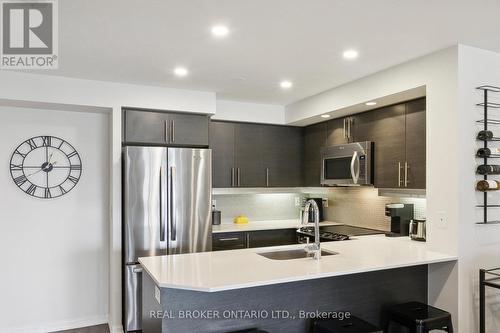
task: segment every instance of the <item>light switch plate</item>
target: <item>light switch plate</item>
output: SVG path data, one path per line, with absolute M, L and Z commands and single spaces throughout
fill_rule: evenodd
M 154 296 L 158 303 L 159 304 L 161 304 L 161 293 L 160 289 L 156 286 L 154 288 Z
M 301 205 L 301 198 L 299 197 L 295 197 L 295 207 L 300 207 Z
M 447 227 L 447 215 L 446 211 L 438 211 L 436 214 L 437 218 L 437 222 L 436 223 L 438 227 L 442 229 L 446 229 Z

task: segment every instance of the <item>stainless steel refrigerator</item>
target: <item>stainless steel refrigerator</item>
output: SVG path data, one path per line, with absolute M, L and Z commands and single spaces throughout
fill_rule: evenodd
M 210 251 L 211 247 L 211 197 L 212 177 L 211 149 L 203 149 L 129 146 L 124 148 L 123 193 L 123 280 L 124 330 L 129 331 L 141 330 L 142 317 L 141 294 L 142 270 L 138 262 L 139 257 Z

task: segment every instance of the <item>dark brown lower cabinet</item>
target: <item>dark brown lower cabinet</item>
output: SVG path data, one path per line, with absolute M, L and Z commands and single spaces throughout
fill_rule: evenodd
M 212 237 L 212 251 L 227 250 L 239 249 L 243 249 L 248 247 L 247 236 L 245 232 L 232 232 L 228 233 L 214 233 Z
M 227 250 L 273 246 L 297 244 L 297 240 L 296 229 L 278 229 L 274 230 L 266 230 L 242 232 L 214 233 L 212 237 L 212 250 L 214 251 Z
M 257 231 L 248 232 L 248 244 L 249 248 L 284 245 L 297 244 L 297 238 L 296 229 L 281 229 L 277 230 L 273 230 Z

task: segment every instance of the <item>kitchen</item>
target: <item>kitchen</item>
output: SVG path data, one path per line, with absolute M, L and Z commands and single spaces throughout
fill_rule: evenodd
M 386 330 L 392 307 L 416 301 L 443 311 L 449 322 L 438 324 L 449 330 L 486 332 L 497 330 L 496 294 L 480 289 L 479 270 L 498 267 L 499 229 L 494 222 L 497 218 L 495 191 L 476 191 L 477 180 L 491 181 L 475 172 L 480 161 L 474 154 L 488 140 L 477 140 L 484 100 L 487 108 L 495 103 L 495 88 L 475 89 L 485 85 L 499 85 L 500 51 L 477 37 L 485 31 L 476 17 L 473 22 L 453 25 L 453 36 L 436 36 L 432 46 L 427 44 L 432 27 L 425 26 L 426 34 L 404 25 L 414 41 L 388 31 L 393 20 L 379 25 L 365 24 L 396 40 L 379 41 L 375 47 L 367 29 L 357 42 L 331 35 L 346 23 L 335 9 L 347 6 L 346 17 L 354 18 L 360 9 L 353 4 L 260 4 L 270 10 L 260 22 L 257 9 L 241 3 L 207 5 L 196 2 L 146 3 L 143 8 L 118 4 L 113 26 L 102 25 L 106 7 L 99 16 L 90 13 L 90 5 L 78 1 L 59 4 L 60 68 L 31 73 L 3 69 L 0 77 L 1 157 L 11 164 L 0 180 L 4 188 L 2 247 L 8 254 L 0 311 L 7 314 L 0 331 L 52 332 L 91 327 L 111 332 L 233 332 L 250 329 L 277 332 L 338 331 L 335 321 L 365 326 L 373 332 Z M 413 2 L 384 15 L 387 19 L 413 21 L 428 8 Z M 301 39 L 301 49 L 318 49 L 299 60 L 295 43 L 283 36 L 316 36 Z M 356 319 L 318 320 L 317 311 L 337 314 L 348 312 Z M 85 19 L 90 31 L 67 25 L 67 18 Z M 196 3 L 212 14 L 202 18 L 189 15 Z M 203 318 L 195 314 L 231 311 L 226 318 Z M 171 27 L 184 20 L 185 41 Z M 365 3 L 362 12 L 380 12 L 373 5 Z M 480 10 L 485 16 L 495 12 L 495 5 Z M 148 41 L 164 40 L 168 45 L 152 46 Z M 443 4 L 435 4 L 434 12 L 444 13 Z M 99 61 L 89 55 L 89 51 L 100 51 Z M 123 41 L 132 38 L 136 43 L 133 49 Z M 389 332 L 397 332 L 399 326 L 393 322 Z M 257 315 L 247 319 L 246 312 L 257 311 Z M 461 9 L 459 16 L 478 8 Z M 283 27 L 274 18 L 283 16 Z
M 321 242 L 358 240 L 360 236 L 375 235 L 392 238 L 409 237 L 413 240 L 425 241 L 425 216 L 416 219 L 415 211 L 425 215 L 425 199 L 410 198 L 425 193 L 425 97 L 370 110 L 347 117 L 319 122 L 305 127 L 282 126 L 211 120 L 204 115 L 187 115 L 169 112 L 123 109 L 124 147 L 124 248 L 125 324 L 127 330 L 160 331 L 161 320 L 148 318 L 148 309 L 140 309 L 140 304 L 151 304 L 150 295 L 157 295 L 148 285 L 152 278 L 157 286 L 204 291 L 230 290 L 298 280 L 291 271 L 274 282 L 242 279 L 223 286 L 217 284 L 217 274 L 202 271 L 198 264 L 188 269 L 195 273 L 196 286 L 185 285 L 186 276 L 171 276 L 170 270 L 184 272 L 191 263 L 165 263 L 163 255 L 170 255 L 302 244 L 291 249 L 257 253 L 270 260 L 301 260 L 287 263 L 304 265 L 303 260 L 328 260 L 330 255 L 352 256 L 346 248 L 341 253 L 320 249 Z M 328 210 L 329 194 L 334 194 L 337 189 L 348 195 L 365 197 L 360 201 L 370 202 L 386 189 L 410 197 L 405 199 L 384 196 L 378 208 L 385 216 L 376 223 L 369 215 L 375 213 L 360 203 L 354 204 L 365 218 L 354 219 L 352 213 L 345 223 L 334 222 L 337 214 Z M 454 261 L 455 257 L 429 253 L 429 259 L 423 261 L 406 258 L 398 265 L 402 266 Z M 226 319 L 219 327 L 212 321 L 209 326 L 212 331 L 233 331 L 262 323 L 230 323 Z M 222 252 L 209 267 L 216 268 L 219 261 L 223 263 L 219 270 L 237 265 L 231 259 L 236 253 Z M 200 324 L 193 320 L 195 327 L 174 325 L 170 316 L 162 329 L 177 331 L 197 331 Z M 389 257 L 367 270 L 380 270 L 396 264 L 396 258 Z M 304 331 L 303 323 L 297 326 L 272 326 L 275 330 Z M 210 296 L 198 293 L 194 296 L 198 304 L 203 297 L 209 297 L 211 305 L 217 302 Z M 242 255 L 240 262 L 245 266 L 252 261 L 252 256 L 246 258 Z M 189 295 L 178 296 L 185 308 Z M 413 299 L 426 300 L 426 295 L 412 295 Z M 315 195 L 318 190 L 325 198 L 308 199 Z M 403 252 L 408 245 L 401 249 L 396 247 L 389 252 Z M 336 205 L 347 206 L 339 200 L 332 198 Z M 170 282 L 159 282 L 166 273 Z M 209 285 L 199 285 L 204 276 Z M 252 214 L 251 220 L 238 210 Z M 393 203 L 394 200 L 405 200 L 410 203 Z M 175 313 L 179 308 L 169 309 L 167 313 Z M 223 313 L 225 309 L 205 310 Z M 361 246 L 377 247 L 369 242 Z M 277 309 L 287 309 L 284 302 Z M 334 218 L 330 221 L 324 221 L 328 215 Z M 213 257 L 201 259 L 210 263 Z M 261 267 L 260 271 L 267 272 L 269 268 Z M 228 208 L 221 212 L 218 205 Z M 351 257 L 352 269 L 357 270 Z M 246 272 L 250 276 L 255 277 L 256 273 Z M 405 300 L 404 293 L 400 293 L 401 300 Z M 249 267 L 260 265 L 257 261 Z M 196 253 L 192 259 L 198 262 Z

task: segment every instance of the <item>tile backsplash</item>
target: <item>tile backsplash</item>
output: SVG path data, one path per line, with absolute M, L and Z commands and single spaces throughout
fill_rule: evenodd
M 300 207 L 295 207 L 295 198 L 299 198 L 300 203 L 305 194 L 295 193 L 267 193 L 265 194 L 248 194 L 214 195 L 212 199 L 216 201 L 216 208 L 221 211 L 222 216 L 221 223 L 232 223 L 234 217 L 241 214 L 247 216 L 250 221 L 276 220 L 299 219 Z
M 299 219 L 301 207 L 295 207 L 296 197 L 300 201 L 307 197 L 328 198 L 328 206 L 325 210 L 324 215 L 325 220 L 387 231 L 390 229 L 389 219 L 385 215 L 385 204 L 390 203 L 414 203 L 415 218 L 421 218 L 426 216 L 426 198 L 403 198 L 378 196 L 378 190 L 370 187 L 340 187 L 330 188 L 327 192 L 303 194 L 299 193 L 253 194 L 234 194 L 214 195 L 212 199 L 216 200 L 216 208 L 222 212 L 222 223 L 232 223 L 234 217 L 241 214 L 246 216 L 252 221 Z
M 312 197 L 317 197 L 328 198 L 328 207 L 325 208 L 324 215 L 325 220 L 348 224 L 356 226 L 371 228 L 380 230 L 389 231 L 390 227 L 389 218 L 385 216 L 385 205 L 389 203 L 410 203 L 414 204 L 414 216 L 417 218 L 426 218 L 426 198 L 403 198 L 378 196 L 378 190 L 370 187 L 339 187 L 337 188 L 331 188 L 327 194 L 323 193 L 315 195 L 313 192 L 307 196 Z

